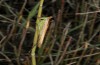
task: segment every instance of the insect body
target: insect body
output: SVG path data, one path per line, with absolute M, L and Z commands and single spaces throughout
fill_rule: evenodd
M 48 29 L 50 20 L 52 17 L 43 17 L 39 20 L 41 21 L 37 23 L 38 28 L 37 26 L 39 34 L 38 37 L 38 47 L 40 48 L 43 42 L 47 29 Z

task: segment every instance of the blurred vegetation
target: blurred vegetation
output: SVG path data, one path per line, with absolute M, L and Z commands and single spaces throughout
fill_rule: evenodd
M 100 16 L 100 0 L 44 0 L 43 8 L 42 13 L 42 17 L 47 17 L 51 16 L 53 17 L 50 21 L 49 27 L 44 40 L 43 44 L 41 48 L 36 48 L 36 57 L 37 65 L 100 65 Z M 0 64 L 5 65 L 31 65 L 31 53 L 33 42 L 34 35 L 35 31 L 36 22 L 38 11 L 39 10 L 35 10 L 33 14 L 34 14 L 34 18 L 33 16 L 30 20 L 31 21 L 28 30 L 25 30 L 25 25 L 27 22 L 28 17 L 32 15 L 29 15 L 31 10 L 36 7 L 40 0 L 0 0 Z

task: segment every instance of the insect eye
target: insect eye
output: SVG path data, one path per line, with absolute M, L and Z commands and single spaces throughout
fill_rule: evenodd
M 43 19 L 42 19 L 40 20 L 45 20 Z

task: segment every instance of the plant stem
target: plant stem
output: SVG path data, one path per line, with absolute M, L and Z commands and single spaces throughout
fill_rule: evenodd
M 36 29 L 33 41 L 33 46 L 31 54 L 32 56 L 32 65 L 36 65 L 36 63 L 35 53 L 37 45 L 37 44 L 39 32 L 38 30 L 38 26 L 36 24 Z M 38 13 L 36 22 L 37 24 L 40 20 L 42 12 L 42 8 L 44 0 L 40 0 L 40 3 Z

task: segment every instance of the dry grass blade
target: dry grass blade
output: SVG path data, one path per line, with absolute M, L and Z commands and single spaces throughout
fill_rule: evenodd
M 55 60 L 55 65 L 59 59 L 61 49 L 64 47 L 62 47 L 63 45 L 65 40 L 68 33 L 69 28 L 70 24 L 71 23 L 68 23 L 63 31 L 62 38 L 61 37 L 61 42 L 60 46 L 58 50 L 57 56 Z

